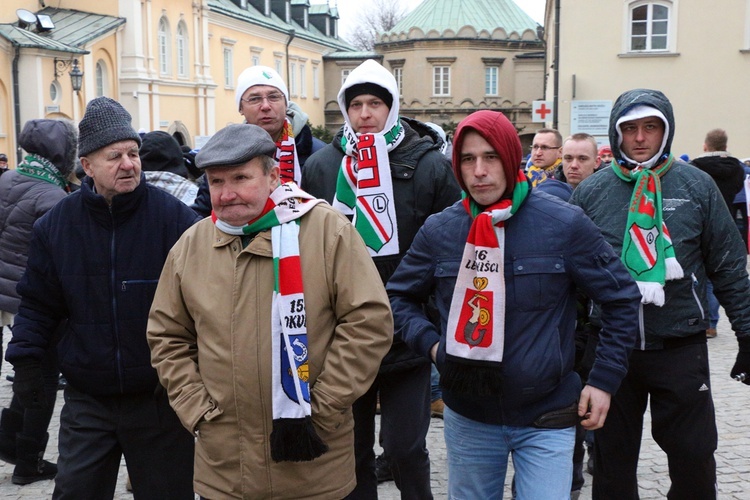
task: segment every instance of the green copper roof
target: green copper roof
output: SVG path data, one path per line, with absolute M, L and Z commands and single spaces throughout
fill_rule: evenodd
M 86 54 L 90 52 L 84 48 L 87 43 L 115 29 L 127 21 L 123 18 L 115 17 L 67 9 L 62 9 L 47 7 L 36 13 L 49 15 L 54 23 L 54 29 L 41 33 L 37 33 L 31 30 L 18 28 L 17 23 L 12 24 L 0 25 L 0 35 L 10 41 L 14 45 L 27 48 L 36 48 L 76 54 Z
M 456 33 L 465 26 L 471 26 L 478 33 L 484 30 L 491 33 L 498 28 L 503 28 L 508 35 L 516 31 L 519 35 L 528 30 L 536 31 L 537 23 L 528 15 L 512 0 L 425 0 L 395 26 L 389 33 L 407 33 L 413 28 L 417 28 L 426 34 L 430 31 L 434 30 L 440 33 L 450 30 Z

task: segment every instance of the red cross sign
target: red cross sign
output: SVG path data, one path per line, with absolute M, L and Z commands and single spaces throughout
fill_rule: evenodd
M 553 105 L 552 101 L 533 101 L 532 106 L 532 122 L 545 122 L 552 118 L 553 109 Z

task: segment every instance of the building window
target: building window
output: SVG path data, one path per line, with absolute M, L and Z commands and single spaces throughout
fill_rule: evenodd
M 168 75 L 170 66 L 170 42 L 169 27 L 166 18 L 162 17 L 159 22 L 158 29 L 158 39 L 160 74 L 163 75 Z
M 107 78 L 107 72 L 106 67 L 103 61 L 99 60 L 96 64 L 95 70 L 96 96 L 99 97 L 106 95 Z
M 56 80 L 50 84 L 50 88 L 49 90 L 50 94 L 50 98 L 53 103 L 57 103 L 61 93 L 58 81 Z
M 252 66 L 256 66 L 260 65 L 260 57 L 256 55 L 253 55 L 251 61 L 252 59 Z
M 396 80 L 398 92 L 400 97 L 403 93 L 403 89 L 402 85 L 403 77 L 403 68 L 399 67 L 395 68 L 394 68 L 393 72 L 395 80 Z
M 343 85 L 345 82 L 351 71 L 351 69 L 343 69 L 341 72 L 341 84 Z
M 495 66 L 485 67 L 485 95 L 491 96 L 495 96 L 499 94 L 498 85 L 498 80 L 499 68 Z
M 450 96 L 450 66 L 433 66 L 433 95 L 438 96 Z
M 187 28 L 184 22 L 181 21 L 178 25 L 176 37 L 178 75 L 182 77 L 188 77 L 188 37 Z
M 233 51 L 231 47 L 224 47 L 223 51 L 224 67 L 224 86 L 228 88 L 234 87 L 233 86 L 234 79 L 233 74 Z
M 320 98 L 319 75 L 319 70 L 318 66 L 313 66 L 312 70 L 313 82 L 313 98 L 318 99 Z
M 282 63 L 281 59 L 276 59 L 275 62 L 275 69 L 278 74 L 283 78 L 282 65 Z
M 299 67 L 299 73 L 300 93 L 300 97 L 304 98 L 307 97 L 306 86 L 306 79 L 305 75 L 306 69 L 306 65 L 301 63 Z
M 646 3 L 638 2 L 631 7 L 630 16 L 630 51 L 664 51 L 669 49 L 670 27 L 670 4 L 661 2 L 657 3 L 653 2 Z
M 296 96 L 298 92 L 297 91 L 296 65 L 296 63 L 290 63 L 289 75 L 290 77 L 290 93 L 292 96 Z

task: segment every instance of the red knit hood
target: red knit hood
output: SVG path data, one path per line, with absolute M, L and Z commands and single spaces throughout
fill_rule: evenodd
M 467 189 L 461 174 L 460 161 L 463 138 L 467 132 L 473 130 L 480 134 L 493 148 L 499 155 L 504 169 L 507 185 L 503 198 L 510 196 L 515 186 L 516 177 L 522 157 L 522 147 L 515 127 L 502 113 L 489 110 L 484 110 L 473 113 L 460 122 L 455 132 L 453 144 L 453 165 L 454 173 L 462 189 L 468 193 Z

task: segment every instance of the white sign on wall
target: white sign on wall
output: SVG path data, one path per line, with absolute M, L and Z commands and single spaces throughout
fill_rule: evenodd
M 612 105 L 612 100 L 574 100 L 571 104 L 571 119 L 570 134 L 585 133 L 596 136 L 608 136 L 609 121 Z

